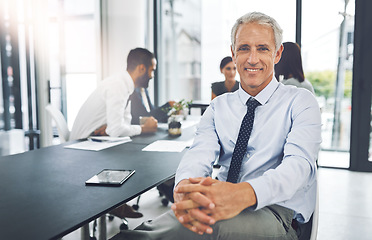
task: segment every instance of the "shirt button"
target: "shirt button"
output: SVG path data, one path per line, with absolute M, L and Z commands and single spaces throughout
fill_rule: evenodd
M 249 152 L 246 156 L 247 156 L 248 159 L 250 156 Z

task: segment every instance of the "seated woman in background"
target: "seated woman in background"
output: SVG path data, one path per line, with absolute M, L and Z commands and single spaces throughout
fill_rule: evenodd
M 304 88 L 310 90 L 314 95 L 314 90 L 312 85 L 309 81 L 305 79 L 303 70 L 301 54 L 301 50 L 298 43 L 288 42 L 283 43 L 284 49 L 280 60 L 275 66 L 275 76 L 277 80 L 285 85 L 293 85 L 300 88 Z
M 236 67 L 234 63 L 233 62 L 231 57 L 226 57 L 221 60 L 220 66 L 220 70 L 222 74 L 223 73 L 225 77 L 224 81 L 212 83 L 212 100 L 217 96 L 227 92 L 233 92 L 239 89 L 239 82 L 235 80 L 236 72 Z

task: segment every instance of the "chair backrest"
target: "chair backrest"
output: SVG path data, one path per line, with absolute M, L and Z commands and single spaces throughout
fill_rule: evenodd
M 313 212 L 312 226 L 310 238 L 310 240 L 316 240 L 317 238 L 318 227 L 319 211 L 319 181 L 317 181 L 316 198 L 316 203 L 314 213 Z
M 68 128 L 67 123 L 63 115 L 60 110 L 59 110 L 50 104 L 49 103 L 46 107 L 46 109 L 47 111 L 55 122 L 58 130 L 59 137 L 61 141 L 61 142 L 65 142 L 69 140 L 70 134 L 70 132 Z

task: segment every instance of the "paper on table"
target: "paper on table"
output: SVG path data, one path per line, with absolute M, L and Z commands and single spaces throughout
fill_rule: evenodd
M 185 142 L 186 143 L 186 147 L 189 148 L 190 148 L 194 141 L 194 138 L 191 139 Z
M 98 151 L 118 145 L 128 142 L 132 140 L 128 137 L 114 137 L 116 138 L 105 136 L 101 136 L 103 137 L 90 137 L 88 140 L 80 142 L 65 146 L 65 148 L 76 149 L 83 150 Z
M 182 141 L 161 140 L 159 140 L 147 145 L 144 149 L 143 147 L 142 151 L 149 151 L 168 152 L 182 152 L 187 146 L 188 142 Z
M 158 129 L 161 129 L 168 130 L 168 123 L 158 123 Z
M 181 124 L 182 124 L 181 127 L 183 129 L 185 129 L 189 127 L 195 126 L 200 122 L 198 121 L 188 120 L 186 121 L 182 121 Z
M 120 141 L 120 142 L 124 141 L 126 142 L 131 141 L 130 137 L 126 136 L 128 137 L 118 137 L 102 136 L 92 136 L 88 137 L 88 140 L 96 142 L 111 142 L 111 143 Z

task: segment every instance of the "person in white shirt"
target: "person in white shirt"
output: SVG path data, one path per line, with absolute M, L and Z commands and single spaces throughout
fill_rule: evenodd
M 157 132 L 157 119 L 150 117 L 141 125 L 131 125 L 131 118 L 132 120 L 129 98 L 133 91 L 136 82 L 150 79 L 154 77 L 154 72 L 156 69 L 156 60 L 153 53 L 144 48 L 137 48 L 130 51 L 127 58 L 127 70 L 117 75 L 105 79 L 100 83 L 95 91 L 90 95 L 81 108 L 75 120 L 70 136 L 70 140 L 82 139 L 91 136 L 98 136 L 107 135 L 113 137 L 138 135 L 142 133 Z M 109 213 L 121 218 L 138 218 L 143 216 L 142 214 L 133 210 L 130 206 L 124 204 Z
M 153 54 L 146 49 L 141 48 L 137 48 L 130 51 L 127 60 L 127 70 L 117 75 L 105 79 L 100 83 L 95 91 L 90 95 L 81 108 L 75 120 L 70 136 L 71 140 L 86 138 L 92 135 L 108 135 L 113 137 L 126 136 L 134 136 L 142 133 L 155 132 L 157 129 L 157 120 L 152 117 L 148 118 L 146 122 L 142 125 L 131 125 L 131 111 L 129 101 L 129 97 L 133 92 L 136 81 L 140 81 L 145 78 L 149 79 L 153 78 L 156 67 L 156 60 Z

